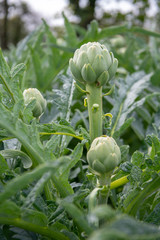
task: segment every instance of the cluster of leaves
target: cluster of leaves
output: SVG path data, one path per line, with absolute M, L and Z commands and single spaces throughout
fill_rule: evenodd
M 160 152 L 159 127 L 160 105 L 159 71 L 158 66 L 160 62 L 159 48 L 160 44 L 160 34 L 136 27 L 120 26 L 99 29 L 95 21 L 91 22 L 88 30 L 77 29 L 79 36 L 64 15 L 65 29 L 65 39 L 57 39 L 44 21 L 42 26 L 18 44 L 17 49 L 11 49 L 6 55 L 6 60 L 0 51 L 0 163 L 0 237 L 5 240 L 22 239 L 51 239 L 64 240 L 71 239 L 75 240 L 88 238 L 93 240 L 104 239 L 160 239 L 160 233 L 160 183 Z M 75 49 L 89 41 L 100 41 L 113 51 L 119 62 L 118 74 L 114 80 L 115 90 L 109 95 L 104 92 L 103 105 L 104 113 L 111 113 L 112 119 L 104 118 L 104 133 L 114 137 L 120 146 L 122 155 L 122 163 L 115 171 L 112 177 L 111 188 L 109 199 L 109 204 L 97 205 L 96 198 L 98 193 L 94 176 L 88 170 L 86 155 L 90 142 L 88 131 L 88 114 L 83 102 L 83 93 L 76 88 L 68 67 L 68 61 Z M 47 109 L 40 122 L 33 118 L 32 111 L 35 105 L 34 100 L 25 107 L 22 93 L 24 89 L 30 87 L 35 87 L 41 90 L 47 100 Z M 108 92 L 110 85 L 103 90 Z

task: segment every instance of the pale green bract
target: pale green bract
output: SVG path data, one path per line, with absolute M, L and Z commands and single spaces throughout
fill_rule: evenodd
M 24 101 L 24 102 L 27 106 L 31 101 L 35 99 L 36 101 L 35 107 L 34 108 L 32 112 L 33 112 L 33 116 L 37 118 L 41 116 L 44 112 L 46 108 L 47 103 L 46 102 L 46 101 L 38 89 L 34 88 L 28 88 L 30 89 L 25 89 L 23 93 Z
M 89 84 L 97 83 L 97 86 L 102 86 L 107 83 L 108 80 L 112 79 L 116 72 L 118 64 L 118 60 L 114 57 L 113 53 L 108 51 L 105 45 L 103 45 L 97 42 L 87 42 L 89 43 L 83 45 L 78 49 L 75 52 L 73 58 L 70 59 L 69 63 L 70 69 L 74 78 L 80 82 L 86 83 Z
M 100 176 L 108 173 L 114 170 L 114 169 L 121 161 L 121 154 L 120 149 L 116 142 L 112 137 L 107 136 L 105 137 L 101 137 L 95 138 L 91 145 L 91 147 L 87 154 L 87 158 L 91 171 L 93 171 L 95 174 Z

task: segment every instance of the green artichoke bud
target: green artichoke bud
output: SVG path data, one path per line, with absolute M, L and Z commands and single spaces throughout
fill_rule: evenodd
M 105 136 L 107 137 L 101 137 L 95 138 L 91 145 L 91 147 L 87 154 L 87 158 L 89 165 L 91 169 L 96 175 L 100 176 L 108 173 L 114 170 L 114 169 L 121 161 L 121 154 L 120 149 L 114 139 L 111 137 Z
M 34 88 L 28 88 L 30 89 L 25 89 L 23 93 L 24 101 L 24 102 L 26 105 L 30 103 L 31 101 L 35 99 L 36 101 L 36 103 L 34 109 L 32 110 L 33 114 L 33 116 L 37 118 L 41 116 L 44 112 L 46 108 L 47 103 L 46 102 L 46 101 L 38 89 Z
M 75 52 L 73 58 L 70 59 L 69 63 L 70 69 L 74 78 L 80 82 L 90 84 L 97 83 L 97 86 L 102 86 L 107 83 L 108 80 L 112 79 L 116 72 L 118 64 L 118 60 L 114 57 L 113 53 L 108 51 L 105 45 L 101 45 L 100 43 L 96 42 L 87 42 L 89 43 L 83 45 L 78 49 Z

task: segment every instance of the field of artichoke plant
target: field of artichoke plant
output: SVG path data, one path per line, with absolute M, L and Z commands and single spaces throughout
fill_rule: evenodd
M 133 26 L 123 25 L 100 29 L 96 21 L 92 21 L 86 30 L 79 27 L 74 27 L 64 15 L 65 31 L 62 38 L 56 37 L 44 20 L 42 25 L 20 42 L 16 48 L 11 46 L 9 51 L 5 52 L 0 51 L 0 240 L 6 240 L 101 240 L 160 240 L 160 234 L 160 70 L 160 33 Z

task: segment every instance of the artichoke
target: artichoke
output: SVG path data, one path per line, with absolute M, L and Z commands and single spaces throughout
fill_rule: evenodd
M 91 147 L 87 154 L 87 158 L 89 165 L 91 169 L 96 175 L 100 176 L 108 173 L 114 170 L 114 169 L 121 161 L 121 154 L 120 149 L 114 139 L 111 137 L 105 136 L 107 137 L 101 137 L 95 138 L 91 145 Z
M 31 101 L 35 99 L 36 101 L 35 106 L 32 111 L 33 112 L 33 116 L 37 118 L 41 116 L 44 112 L 46 108 L 46 101 L 38 89 L 34 88 L 28 88 L 30 89 L 25 89 L 23 93 L 24 101 L 24 102 L 26 105 L 30 103 Z
M 108 80 L 112 79 L 116 72 L 118 64 L 118 60 L 114 57 L 113 53 L 108 51 L 105 45 L 101 45 L 100 43 L 96 42 L 87 42 L 89 43 L 83 45 L 78 49 L 75 52 L 73 58 L 70 59 L 69 64 L 71 72 L 74 78 L 80 82 L 90 84 L 96 83 L 98 87 L 99 86 L 102 86 L 107 83 Z

